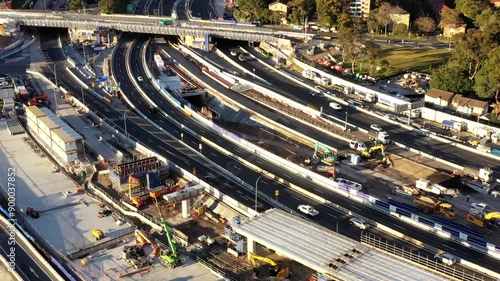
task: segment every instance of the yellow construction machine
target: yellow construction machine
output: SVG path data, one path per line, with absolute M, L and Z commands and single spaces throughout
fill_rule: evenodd
M 475 210 L 467 214 L 466 219 L 469 222 L 479 227 L 486 228 L 491 228 L 496 229 L 499 227 L 498 224 L 495 224 L 495 220 L 500 218 L 500 212 L 497 211 L 486 214 L 484 214 L 477 210 Z
M 260 261 L 264 262 L 268 264 L 272 267 L 269 271 L 269 279 L 272 280 L 283 280 L 288 279 L 290 274 L 288 266 L 283 265 L 279 265 L 278 263 L 271 259 L 266 257 L 261 256 L 256 254 L 250 253 L 249 256 L 250 261 L 255 269 L 257 266 L 257 262 L 255 261 Z
M 380 150 L 382 158 L 381 159 L 381 163 L 385 164 L 386 163 L 391 166 L 394 166 L 394 164 L 392 160 L 386 152 L 385 147 L 383 144 L 379 144 L 371 147 L 367 150 L 362 151 L 360 152 L 362 157 L 369 158 L 370 158 L 374 157 L 378 150 L 379 151 Z
M 419 209 L 421 211 L 427 214 L 432 213 L 442 215 L 449 219 L 456 219 L 457 216 L 453 209 L 453 205 L 449 203 L 445 202 L 426 196 L 421 196 L 418 198 L 413 200 L 413 202 Z

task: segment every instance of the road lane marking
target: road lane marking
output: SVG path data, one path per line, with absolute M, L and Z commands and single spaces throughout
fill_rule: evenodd
M 328 215 L 334 218 L 334 219 L 338 219 L 338 217 L 332 214 L 328 213 L 326 214 Z
M 293 178 L 289 175 L 285 173 L 284 172 L 283 176 L 288 178 L 290 179 Z
M 269 185 L 269 183 L 265 181 L 261 181 L 262 184 Z
M 355 206 L 351 205 L 351 207 L 357 210 L 361 211 L 361 209 Z
M 397 224 L 393 224 L 394 226 L 403 230 L 407 230 L 405 228 Z
M 315 188 L 315 192 L 316 191 L 319 193 L 324 193 L 324 191 L 320 190 Z
M 450 249 L 454 251 L 456 251 L 456 249 L 451 247 L 444 244 L 442 244 L 442 246 Z
M 192 157 L 196 157 L 199 155 L 192 153 L 190 154 L 186 154 L 187 156 Z
M 255 162 L 261 165 L 263 165 L 263 163 L 261 161 L 257 160 L 255 160 Z
M 292 195 L 290 196 L 298 201 L 301 201 L 301 199 Z
M 217 157 L 217 155 L 215 153 L 211 152 L 210 153 L 213 157 Z
M 163 132 L 157 131 L 153 131 L 155 132 L 150 132 L 150 133 L 159 135 L 163 134 Z

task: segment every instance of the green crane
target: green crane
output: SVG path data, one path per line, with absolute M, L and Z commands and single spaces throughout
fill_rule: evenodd
M 315 158 L 320 158 L 323 163 L 330 165 L 334 165 L 338 160 L 336 153 L 337 152 L 333 153 L 326 145 L 321 144 L 320 142 L 316 142 L 315 149 L 313 156 Z M 319 157 L 318 154 L 319 149 L 322 149 L 324 152 L 323 157 Z
M 155 197 L 155 202 L 160 214 L 160 218 L 167 237 L 170 249 L 162 248 L 160 251 L 160 261 L 163 265 L 168 267 L 170 268 L 174 268 L 178 265 L 180 264 L 181 260 L 176 248 L 173 242 L 173 238 L 168 226 L 167 225 L 160 208 Z

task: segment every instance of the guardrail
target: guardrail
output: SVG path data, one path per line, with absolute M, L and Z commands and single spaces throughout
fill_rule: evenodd
M 34 38 L 33 39 L 26 44 L 25 44 L 20 47 L 19 47 L 24 41 L 24 39 L 17 41 L 12 45 L 9 45 L 7 48 L 14 46 L 8 50 L 4 49 L 5 50 L 0 51 L 0 59 L 4 59 L 5 58 L 21 51 L 31 46 L 31 45 L 38 39 Z M 19 41 L 19 45 L 18 43 Z
M 258 157 L 261 157 L 287 170 L 296 175 L 316 184 L 373 208 L 413 224 L 421 228 L 429 230 L 429 224 L 419 223 L 419 215 L 410 213 L 403 209 L 405 215 L 398 214 L 391 210 L 380 206 L 384 204 L 388 204 L 375 197 L 370 196 L 361 192 L 352 190 L 338 185 L 337 183 L 308 170 L 298 165 L 289 162 L 250 143 L 235 136 L 231 133 L 219 127 L 212 122 L 201 116 L 198 113 L 191 110 L 192 116 L 199 122 L 216 131 L 227 140 L 233 142 Z M 467 241 L 468 237 L 467 233 L 461 233 L 455 236 L 445 230 L 448 228 L 438 223 L 432 223 L 432 227 L 431 231 L 439 235 L 462 244 L 466 241 L 470 247 L 479 251 L 487 254 L 496 258 L 500 258 L 500 248 L 484 241 L 480 241 L 479 244 L 471 238 Z M 404 147 L 412 151 L 434 158 L 433 156 L 405 146 Z M 186 48 L 183 50 L 194 58 L 200 58 L 198 55 L 192 54 L 193 52 Z M 202 60 L 201 63 L 207 63 Z

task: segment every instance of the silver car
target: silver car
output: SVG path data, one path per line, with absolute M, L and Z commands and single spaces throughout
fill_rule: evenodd
M 365 230 L 369 228 L 370 226 L 370 224 L 361 219 L 354 217 L 352 217 L 349 221 L 351 225 L 354 225 L 362 230 Z
M 435 254 L 434 258 L 439 261 L 449 266 L 450 266 L 456 263 L 457 261 L 456 257 L 451 254 L 447 253 L 442 253 L 440 254 Z

